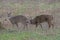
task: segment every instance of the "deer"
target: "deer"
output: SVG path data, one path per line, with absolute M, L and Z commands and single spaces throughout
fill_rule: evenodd
M 54 27 L 53 20 L 53 16 L 51 15 L 43 15 L 45 14 L 37 16 L 36 17 L 30 20 L 30 24 L 32 24 L 36 25 L 37 28 L 39 24 L 41 27 L 42 29 L 42 27 L 41 23 L 45 22 L 49 23 L 48 24 L 49 29 L 52 25 L 52 29 Z
M 27 24 L 28 22 L 26 17 L 22 15 L 19 15 L 9 18 L 10 22 L 14 25 L 15 24 L 18 28 L 18 23 L 20 22 L 21 23 L 25 26 L 27 26 Z
M 19 23 L 23 24 L 24 28 L 28 26 L 28 21 L 27 17 L 26 17 L 22 15 L 10 16 L 11 14 L 11 13 L 6 15 L 9 17 L 5 19 L 6 22 L 7 20 L 8 19 L 13 26 L 16 25 L 16 27 L 19 27 L 18 23 Z

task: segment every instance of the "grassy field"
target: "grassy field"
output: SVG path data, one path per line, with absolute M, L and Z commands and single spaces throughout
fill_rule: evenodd
M 37 30 L 37 32 L 34 31 L 22 31 L 22 32 L 7 32 L 7 31 L 0 32 L 0 40 L 60 40 L 60 27 L 58 26 L 59 28 L 56 28 L 54 29 L 54 32 L 50 32 L 51 30 L 46 33 L 46 32 L 44 32 L 42 33 L 42 31 L 41 30 Z M 12 9 L 11 11 L 14 13 L 14 15 L 24 14 L 25 12 L 28 13 L 31 12 L 31 15 L 33 12 L 32 11 L 35 10 L 36 7 L 35 7 L 36 5 L 33 4 L 28 4 L 28 3 L 23 4 L 23 5 L 17 3 L 8 3 L 8 4 L 5 4 L 5 8 L 4 8 L 4 4 L 2 4 L 0 3 L 0 7 L 1 9 L 0 9 L 0 13 L 4 13 L 10 10 L 7 10 L 7 7 L 9 7 L 10 9 Z M 60 3 L 54 3 L 54 4 L 50 4 L 49 6 L 48 4 L 44 4 L 44 3 L 42 3 L 39 5 L 39 7 L 41 10 L 47 10 L 47 9 L 55 9 L 55 8 L 60 8 Z M 31 10 L 28 10 L 29 7 L 29 5 L 31 5 L 30 7 L 31 7 Z M 13 10 L 13 9 L 15 9 Z M 2 11 L 2 10 L 4 10 Z M 26 9 L 27 9 L 27 10 Z M 27 12 L 26 11 L 27 11 Z M 36 15 L 36 14 L 35 14 Z M 34 16 L 34 15 L 33 15 Z
M 35 32 L 25 32 L 27 31 L 23 32 L 11 33 L 3 32 L 5 33 L 0 33 L 0 40 L 60 40 L 60 34 L 49 34 L 45 35 L 47 34 L 42 34 L 42 35 Z
M 50 29 L 46 32 L 46 30 L 40 30 L 42 29 L 38 27 L 36 30 L 37 31 L 30 29 L 32 30 L 24 31 L 8 31 L 4 30 L 0 32 L 0 40 L 60 40 L 60 30 L 59 32 L 60 28 Z

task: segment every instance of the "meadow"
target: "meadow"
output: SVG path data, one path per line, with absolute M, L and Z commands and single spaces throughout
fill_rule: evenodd
M 55 16 L 56 19 L 55 21 L 58 23 L 55 23 L 56 24 L 55 26 L 54 29 L 51 28 L 51 29 L 49 29 L 49 30 L 47 29 L 49 31 L 45 32 L 45 30 L 41 30 L 41 28 L 40 27 L 36 28 L 36 31 L 35 31 L 33 26 L 31 26 L 33 29 L 29 29 L 28 31 L 25 31 L 24 30 L 20 32 L 19 31 L 13 31 L 12 33 L 11 31 L 8 30 L 0 30 L 0 40 L 60 40 L 60 27 L 59 27 L 60 26 L 59 23 L 60 23 L 59 21 L 60 14 L 59 13 L 54 13 L 52 14 L 53 15 Z M 40 4 L 38 4 L 38 6 L 34 4 L 31 3 L 29 5 L 28 3 L 25 3 L 22 5 L 18 3 L 8 3 L 8 4 L 2 4 L 2 3 L 0 3 L 0 13 L 3 14 L 9 11 L 10 12 L 11 11 L 13 13 L 13 15 L 21 15 L 22 13 L 23 15 L 31 15 L 33 17 L 36 16 L 36 14 L 39 15 L 40 13 L 38 12 L 49 9 L 53 10 L 54 9 L 60 8 L 60 3 L 54 3 L 49 5 L 48 4 L 40 3 Z M 42 12 L 41 14 L 43 14 Z M 37 9 L 37 11 L 36 10 Z M 30 8 L 30 9 L 29 8 Z M 47 11 L 48 12 L 48 11 Z M 35 12 L 36 12 L 36 13 Z M 34 14 L 35 13 L 35 14 Z M 10 26 L 9 26 L 10 27 Z M 8 28 L 7 29 L 8 29 Z

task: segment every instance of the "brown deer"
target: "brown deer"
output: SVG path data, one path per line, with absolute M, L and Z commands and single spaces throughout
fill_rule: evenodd
M 40 24 L 41 26 L 42 29 L 42 26 L 41 23 L 46 22 L 48 23 L 50 29 L 51 26 L 54 27 L 53 22 L 53 16 L 51 15 L 40 15 L 38 16 L 37 16 L 34 18 L 30 20 L 31 25 L 32 24 L 35 24 L 37 28 L 38 24 Z
M 28 22 L 26 17 L 22 15 L 19 15 L 9 18 L 10 22 L 14 25 L 15 24 L 18 28 L 18 23 L 22 23 L 24 26 L 28 26 L 27 25 Z
M 9 15 L 7 16 L 9 17 L 4 20 L 7 21 L 7 19 L 8 19 L 14 27 L 15 24 L 18 28 L 18 23 L 20 23 L 24 25 L 24 29 L 26 27 L 28 23 L 28 19 L 24 16 L 23 15 L 11 16 L 11 13 L 6 15 Z

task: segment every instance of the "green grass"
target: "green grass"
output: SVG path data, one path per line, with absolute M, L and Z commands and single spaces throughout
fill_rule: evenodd
M 0 40 L 60 40 L 60 34 L 52 35 L 51 34 L 47 35 L 43 35 L 33 32 L 19 32 L 21 33 L 18 32 L 16 33 L 0 33 Z
M 59 6 L 60 3 L 55 3 L 48 5 L 50 4 L 46 4 L 42 3 L 41 2 L 40 7 L 42 10 L 51 9 L 60 8 L 60 4 Z

